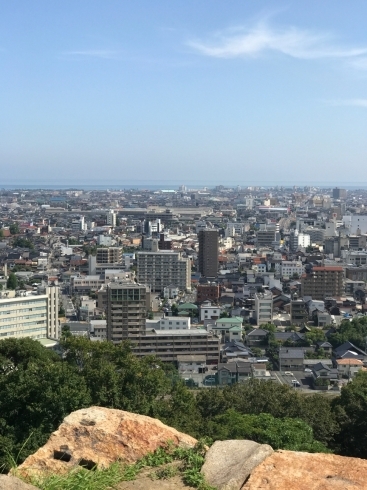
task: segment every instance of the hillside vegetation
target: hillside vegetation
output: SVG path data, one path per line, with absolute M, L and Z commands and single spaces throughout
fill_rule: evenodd
M 116 346 L 107 342 L 91 342 L 85 338 L 65 337 L 61 343 L 63 355 L 47 350 L 39 342 L 28 339 L 8 339 L 0 341 L 0 466 L 5 473 L 14 460 L 19 463 L 45 443 L 50 435 L 71 411 L 94 405 L 120 409 L 155 417 L 176 428 L 199 439 L 205 437 L 212 439 L 246 438 L 278 448 L 314 452 L 333 452 L 344 455 L 367 458 L 367 418 L 367 372 L 361 372 L 352 383 L 343 389 L 340 397 L 330 399 L 321 395 L 303 396 L 285 386 L 265 381 L 251 380 L 244 384 L 191 392 L 179 378 L 173 366 L 163 364 L 154 357 L 138 358 L 132 354 L 128 342 Z

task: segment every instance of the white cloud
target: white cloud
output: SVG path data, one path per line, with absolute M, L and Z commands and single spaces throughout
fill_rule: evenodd
M 350 106 L 367 108 L 367 99 L 362 99 L 356 98 L 358 99 L 345 99 L 328 101 L 326 102 L 330 105 L 337 106 Z
M 272 51 L 281 53 L 294 58 L 305 59 L 334 58 L 353 58 L 362 56 L 367 54 L 367 47 L 341 47 L 334 45 L 332 37 L 326 33 L 318 33 L 293 27 L 278 29 L 271 28 L 263 23 L 261 23 L 254 27 L 249 29 L 242 29 L 242 33 L 238 33 L 234 34 L 229 31 L 217 34 L 211 41 L 191 40 L 187 44 L 203 55 L 220 58 L 255 57 L 267 51 Z

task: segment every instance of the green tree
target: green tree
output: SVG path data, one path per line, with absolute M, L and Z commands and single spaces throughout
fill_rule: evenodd
M 213 417 L 222 413 L 228 409 L 232 406 L 231 400 L 227 396 L 229 392 L 219 388 L 212 388 L 199 391 L 196 397 L 197 408 L 200 415 L 203 419 L 209 420 Z
M 20 451 L 20 460 L 22 460 L 46 442 L 51 432 L 55 430 L 66 415 L 73 411 L 90 405 L 90 397 L 84 381 L 73 367 L 61 362 L 36 362 L 30 361 L 26 368 L 20 366 L 0 376 L 0 391 L 2 395 L 0 399 L 0 412 L 3 420 L 0 430 L 0 437 L 4 437 L 7 441 L 5 448 L 0 446 L 0 465 L 4 465 L 8 470 L 8 455 L 5 451 L 10 448 L 13 455 Z M 26 446 L 21 449 L 26 440 Z
M 60 362 L 60 357 L 53 351 L 45 348 L 37 341 L 27 338 L 15 339 L 17 338 L 8 338 L 0 341 L 0 367 L 1 365 L 3 370 L 5 365 L 11 366 L 11 369 L 16 369 L 19 367 L 26 369 L 30 362 Z
M 255 414 L 268 413 L 277 418 L 287 417 L 292 418 L 299 418 L 311 426 L 314 432 L 315 438 L 326 445 L 332 445 L 334 436 L 338 429 L 335 418 L 333 414 L 330 400 L 321 395 L 315 395 L 307 397 L 292 390 L 289 386 L 281 385 L 267 381 L 261 381 L 253 379 L 246 383 L 229 386 L 223 389 L 223 395 L 230 405 L 228 408 L 232 408 L 243 414 Z
M 58 316 L 60 317 L 64 317 L 65 315 L 65 309 L 62 304 L 59 309 Z
M 115 345 L 110 342 L 93 342 L 83 337 L 66 337 L 61 340 L 60 344 L 64 351 L 65 360 L 70 364 L 78 369 L 83 377 L 91 394 L 92 403 L 98 405 L 126 410 L 147 415 L 160 396 L 165 396 L 170 388 L 170 384 L 161 361 L 152 356 L 141 358 L 136 357 L 131 351 L 130 344 L 126 342 Z
M 9 230 L 12 235 L 18 234 L 20 233 L 19 224 L 15 222 L 13 223 L 9 226 Z
M 340 345 L 347 341 L 351 342 L 361 349 L 365 349 L 365 340 L 367 336 L 367 317 L 362 317 L 360 318 L 355 318 L 351 321 L 347 320 L 342 321 L 337 333 L 330 335 L 329 342 L 335 347 Z
M 197 407 L 195 397 L 185 385 L 182 380 L 178 380 L 178 382 L 174 383 L 168 396 L 161 397 L 159 401 L 155 405 L 152 415 L 159 418 L 165 423 L 183 432 L 198 438 L 202 436 L 202 422 L 200 414 Z
M 337 447 L 340 453 L 347 456 L 351 456 L 363 458 L 367 458 L 367 419 L 366 415 L 367 411 L 367 372 L 359 372 L 352 381 L 342 388 L 340 397 L 334 399 L 333 405 L 340 428 L 340 432 L 337 436 L 336 441 Z
M 171 307 L 172 316 L 178 316 L 178 308 L 176 304 L 174 302 Z
M 324 341 L 326 340 L 325 333 L 322 329 L 318 328 L 311 328 L 311 331 L 305 333 L 305 339 L 308 345 L 314 345 L 319 341 Z
M 67 338 L 72 337 L 70 326 L 65 324 L 65 325 L 62 326 L 61 331 L 61 336 L 63 339 Z M 60 317 L 60 313 L 59 311 L 59 315 Z
M 7 280 L 7 288 L 10 289 L 15 290 L 18 284 L 18 281 L 16 275 L 12 272 L 10 272 L 10 273 Z
M 261 348 L 257 347 L 251 347 L 251 350 L 255 357 L 259 357 L 262 356 L 262 352 Z
M 301 420 L 296 418 L 276 418 L 267 413 L 262 413 L 258 415 L 241 414 L 231 409 L 222 414 L 215 417 L 209 425 L 209 436 L 215 439 L 248 439 L 253 440 L 262 444 L 269 444 L 275 449 L 285 449 L 295 451 L 320 452 L 329 452 L 325 445 L 314 439 L 313 431 L 311 427 Z
M 15 247 L 28 248 L 33 250 L 34 249 L 34 245 L 30 240 L 20 236 L 17 236 L 17 237 L 13 239 L 13 246 Z
M 274 324 L 268 323 L 267 324 L 263 324 L 261 325 L 261 329 L 265 330 L 271 333 L 275 333 L 277 330 L 276 326 Z

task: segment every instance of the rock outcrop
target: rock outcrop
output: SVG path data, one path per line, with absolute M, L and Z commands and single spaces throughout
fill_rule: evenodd
M 269 445 L 261 444 L 248 440 L 228 440 L 224 441 L 216 441 L 208 451 L 205 458 L 205 462 L 201 470 L 204 475 L 207 482 L 219 490 L 236 490 L 240 489 L 251 473 L 253 469 L 273 453 L 273 449 Z
M 131 464 L 170 441 L 175 445 L 188 448 L 194 447 L 197 441 L 193 438 L 165 425 L 156 419 L 123 411 L 98 407 L 92 407 L 74 412 L 67 417 L 57 430 L 50 437 L 49 441 L 33 455 L 28 457 L 17 470 L 17 474 L 26 477 L 32 474 L 49 473 L 64 473 L 78 465 L 91 469 L 96 466 L 105 467 L 118 460 Z M 330 454 L 315 454 L 287 451 L 273 451 L 272 447 L 245 440 L 231 440 L 229 441 L 216 441 L 208 451 L 202 471 L 208 483 L 220 490 L 367 490 L 367 460 L 338 456 Z M 34 487 L 27 485 L 15 478 L 0 476 L 0 489 L 13 490 L 33 490 Z M 187 488 L 181 479 L 179 474 L 170 480 L 148 484 L 151 488 Z M 147 474 L 141 474 L 135 482 L 123 482 L 117 488 L 145 489 L 150 476 L 148 470 Z
M 358 490 L 367 489 L 367 460 L 351 458 L 328 454 L 314 454 L 279 450 L 272 454 L 253 470 L 249 479 L 243 486 L 241 490 Z
M 17 470 L 20 474 L 25 476 L 35 473 L 49 472 L 56 473 L 65 473 L 73 467 L 78 464 L 87 468 L 97 467 L 107 467 L 113 462 L 119 460 L 129 463 L 134 462 L 170 441 L 175 445 L 183 447 L 193 447 L 197 441 L 193 438 L 174 429 L 153 418 L 119 410 L 99 407 L 91 407 L 73 412 L 65 418 L 58 430 L 53 433 L 47 443 L 34 454 L 28 457 Z
M 9 475 L 4 475 L 0 474 L 0 489 L 3 490 L 37 490 L 37 488 L 32 485 L 28 484 L 17 478 L 13 476 Z

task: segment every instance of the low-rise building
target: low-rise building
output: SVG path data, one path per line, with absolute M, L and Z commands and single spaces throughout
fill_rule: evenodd
M 187 355 L 196 355 L 205 356 L 207 364 L 217 364 L 219 360 L 220 340 L 217 336 L 203 329 L 158 330 L 147 330 L 145 334 L 134 339 L 132 349 L 135 355 L 139 356 L 154 355 L 165 362 L 178 362 L 178 356 Z
M 335 361 L 339 376 L 348 377 L 348 379 L 350 379 L 354 377 L 363 367 L 363 363 L 361 360 L 357 359 L 352 359 L 348 358 L 350 359 L 338 359 Z
M 205 301 L 217 302 L 220 296 L 220 288 L 218 284 L 213 283 L 210 283 L 206 284 L 198 284 L 197 289 L 197 303 L 200 304 L 204 302 Z
M 200 321 L 204 322 L 206 320 L 217 320 L 220 316 L 221 308 L 218 306 L 212 306 L 211 302 L 210 301 L 206 301 L 201 304 L 199 310 L 199 315 Z
M 304 349 L 300 348 L 279 348 L 279 359 L 280 371 L 287 369 L 303 370 L 304 362 Z

